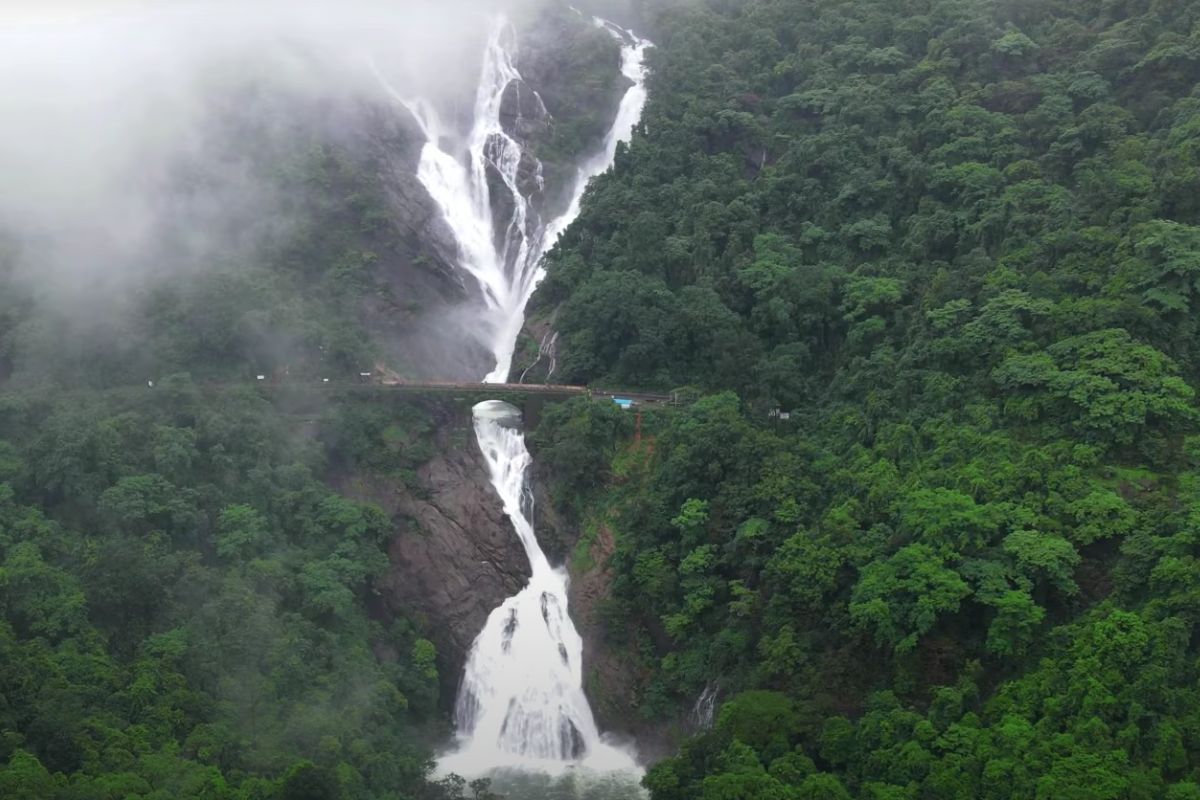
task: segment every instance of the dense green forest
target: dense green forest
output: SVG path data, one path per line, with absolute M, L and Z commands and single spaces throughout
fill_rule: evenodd
M 640 681 L 636 709 L 647 721 L 675 717 L 709 687 L 721 692 L 715 723 L 647 774 L 653 800 L 1200 799 L 1200 438 L 1196 438 L 1200 244 L 1200 7 L 1170 0 L 853 0 L 707 0 L 653 11 L 650 99 L 638 136 L 594 187 L 582 217 L 553 254 L 537 306 L 559 328 L 561 380 L 664 389 L 688 387 L 699 400 L 684 409 L 644 412 L 639 436 L 629 416 L 581 402 L 549 412 L 537 434 L 538 456 L 582 530 L 613 536 L 613 595 L 604 610 L 612 645 L 623 649 Z M 586 538 L 575 559 L 589 566 Z
M 16 799 L 398 797 L 424 790 L 429 754 L 422 730 L 439 731 L 434 649 L 411 623 L 374 621 L 365 613 L 369 581 L 384 571 L 392 523 L 377 510 L 341 499 L 319 481 L 331 461 L 387 452 L 380 423 L 421 431 L 421 415 L 396 420 L 395 410 L 341 401 L 324 422 L 325 441 L 300 439 L 288 423 L 294 420 L 252 390 L 203 391 L 185 376 L 176 376 L 154 391 L 6 396 L 0 406 L 0 704 L 0 796 Z M 400 472 L 422 453 L 419 447 L 393 453 Z M 380 662 L 372 645 L 385 642 L 401 657 Z
M 361 298 L 388 292 L 371 267 L 398 239 L 386 222 L 376 173 L 362 154 L 307 128 L 302 117 L 279 135 L 237 130 L 237 152 L 288 200 L 288 226 L 268 233 L 232 230 L 210 262 L 189 270 L 189 251 L 177 242 L 165 244 L 167 274 L 114 296 L 97 286 L 87 306 L 72 313 L 64 301 L 19 278 L 18 258 L 35 263 L 39 254 L 12 249 L 0 266 L 0 678 L 0 796 L 6 800 L 452 800 L 489 797 L 484 787 L 431 779 L 433 744 L 448 737 L 433 646 L 423 635 L 422 621 L 372 614 L 373 581 L 386 570 L 395 523 L 377 508 L 348 501 L 328 487 L 330 476 L 370 471 L 402 486 L 431 454 L 431 408 L 418 402 L 372 401 L 349 393 L 257 388 L 253 375 L 286 369 L 290 385 L 369 369 L 379 352 L 360 318 Z

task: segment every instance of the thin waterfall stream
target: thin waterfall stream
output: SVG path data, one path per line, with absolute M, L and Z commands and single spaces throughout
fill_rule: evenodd
M 539 545 L 533 525 L 533 502 L 526 475 L 531 464 L 517 408 L 490 400 L 474 407 L 474 431 L 497 493 L 529 559 L 532 575 L 527 586 L 492 612 L 469 653 L 456 704 L 457 748 L 441 760 L 443 770 L 473 776 L 514 768 L 553 775 L 576 765 L 605 773 L 638 771 L 633 755 L 602 740 L 582 686 L 582 640 L 569 615 L 567 570 L 553 567 Z M 496 17 L 486 44 L 471 129 L 466 139 L 465 163 L 442 147 L 453 138 L 432 104 L 391 94 L 414 114 L 426 138 L 417 174 L 456 236 L 461 266 L 479 282 L 486 305 L 483 321 L 496 366 L 483 382 L 507 382 L 528 302 L 543 276 L 542 258 L 580 212 L 580 203 L 589 181 L 612 166 L 619 142 L 629 140 L 646 103 L 644 55 L 651 43 L 605 20 L 593 21 L 621 43 L 621 72 L 631 81 L 600 151 L 579 166 L 568 206 L 560 215 L 546 220 L 522 189 L 531 171 L 540 190 L 542 167 L 503 126 L 500 112 L 505 93 L 514 82 L 518 91 L 529 91 L 543 109 L 541 98 L 523 81 L 517 66 L 517 35 L 507 19 Z M 512 207 L 508 220 L 495 220 L 495 209 Z

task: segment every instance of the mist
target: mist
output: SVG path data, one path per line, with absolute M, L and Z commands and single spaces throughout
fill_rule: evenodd
M 287 97 L 294 108 L 326 99 L 344 110 L 358 103 L 388 104 L 376 73 L 402 91 L 433 98 L 453 98 L 470 87 L 478 66 L 478 42 L 487 16 L 499 10 L 498 3 L 466 0 L 352 0 L 348 2 L 187 2 L 168 5 L 137 0 L 9 0 L 0 10 L 0 74 L 8 76 L 0 102 L 0 232 L 21 254 L 18 270 L 34 281 L 43 294 L 88 296 L 151 272 L 160 276 L 202 259 L 208 244 L 227 250 L 228 221 L 255 216 L 257 226 L 286 225 L 276 199 L 244 159 L 204 160 L 203 191 L 192 191 L 184 204 L 176 197 L 179 165 L 202 160 L 213 139 L 231 121 L 228 104 L 242 92 L 250 101 L 232 111 L 264 127 L 282 123 L 272 98 Z M 144 258 L 167 223 L 186 233 L 194 258 Z M 337 126 L 337 114 L 318 120 L 324 126 Z

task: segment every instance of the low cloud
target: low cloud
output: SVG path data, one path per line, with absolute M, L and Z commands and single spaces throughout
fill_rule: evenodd
M 499 5 L 481 0 L 354 0 L 295 2 L 215 0 L 165 3 L 146 0 L 8 0 L 0 5 L 0 73 L 7 77 L 0 106 L 0 235 L 18 246 L 24 271 L 57 292 L 91 292 L 148 268 L 169 274 L 171 263 L 145 264 L 148 245 L 161 232 L 165 208 L 179 212 L 179 198 L 164 195 L 177 189 L 179 166 L 204 156 L 215 132 L 228 122 L 228 100 L 254 84 L 268 88 L 266 96 L 388 103 L 373 69 L 385 74 L 389 83 L 415 95 L 452 98 L 468 90 L 478 68 L 479 44 L 487 18 Z M 268 219 L 275 206 L 267 188 L 236 159 L 226 163 L 204 163 L 203 189 L 184 204 L 195 216 L 188 236 L 194 243 L 223 230 L 221 215 L 256 213 Z M 235 109 L 237 115 L 270 126 L 276 107 L 251 105 Z

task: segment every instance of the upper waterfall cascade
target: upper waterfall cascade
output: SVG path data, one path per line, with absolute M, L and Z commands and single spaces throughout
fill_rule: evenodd
M 568 614 L 567 571 L 553 568 L 538 544 L 533 525 L 531 494 L 525 480 L 530 461 L 517 409 L 496 400 L 475 407 L 475 431 L 495 488 L 530 560 L 532 576 L 526 588 L 493 611 L 470 651 L 456 705 L 458 748 L 442 760 L 442 768 L 470 776 L 515 766 L 553 773 L 576 763 L 604 772 L 636 769 L 633 756 L 602 741 L 582 686 L 582 640 Z M 533 200 L 543 187 L 541 165 L 502 124 L 502 104 L 509 87 L 534 93 L 534 107 L 545 107 L 517 70 L 516 33 L 506 19 L 496 18 L 487 41 L 464 160 L 443 148 L 454 139 L 431 103 L 401 99 L 417 119 L 426 137 L 417 174 L 457 238 L 461 267 L 478 281 L 487 305 L 483 322 L 496 367 L 483 381 L 503 384 L 508 378 L 526 307 L 543 274 L 542 258 L 577 215 L 589 180 L 612 167 L 619 142 L 630 139 L 646 102 L 644 55 L 650 43 L 602 19 L 593 21 L 621 42 L 621 71 L 631 82 L 600 151 L 579 165 L 569 203 L 561 215 L 545 220 Z M 531 174 L 536 190 L 529 192 Z
M 487 307 L 483 319 L 485 340 L 496 361 L 484 382 L 501 383 L 508 379 L 527 304 L 544 275 L 542 258 L 580 213 L 580 202 L 590 180 L 611 168 L 619 142 L 629 140 L 646 103 L 644 55 L 651 43 L 598 17 L 593 21 L 622 44 L 621 71 L 632 83 L 619 104 L 617 115 L 605 138 L 602 148 L 578 167 L 567 209 L 557 216 L 544 220 L 532 197 L 524 191 L 522 174 L 532 172 L 537 186 L 542 188 L 541 166 L 505 128 L 501 117 L 505 93 L 513 84 L 519 92 L 528 91 L 539 106 L 545 108 L 538 93 L 525 83 L 517 67 L 517 36 L 510 22 L 497 16 L 487 40 L 464 161 L 445 148 L 454 139 L 451 128 L 442 121 L 433 103 L 396 97 L 414 114 L 426 138 L 418 166 L 418 177 L 454 233 L 458 245 L 460 266 L 480 284 Z M 506 219 L 497 219 L 497 210 L 511 209 Z

